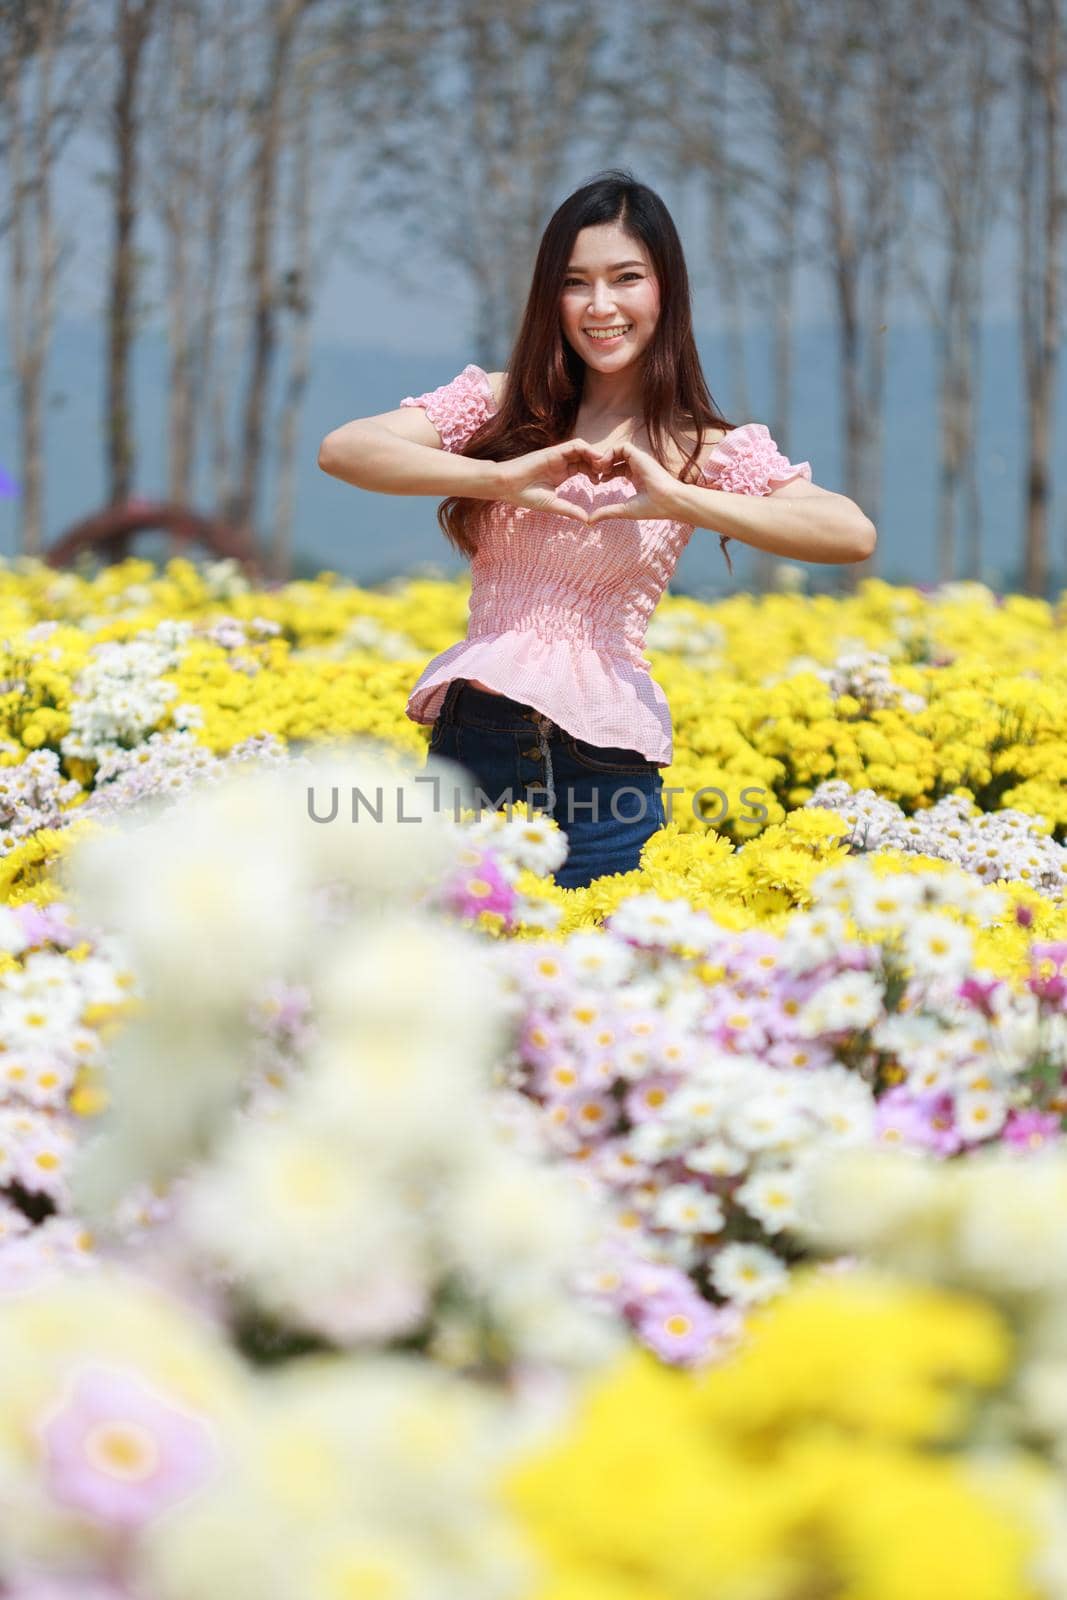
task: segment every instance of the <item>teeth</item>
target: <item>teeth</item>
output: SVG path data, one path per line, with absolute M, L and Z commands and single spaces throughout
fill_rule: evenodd
M 632 325 L 626 325 L 620 328 L 605 330 L 595 330 L 589 329 L 585 330 L 590 337 L 598 339 L 605 339 L 618 337 L 627 332 Z

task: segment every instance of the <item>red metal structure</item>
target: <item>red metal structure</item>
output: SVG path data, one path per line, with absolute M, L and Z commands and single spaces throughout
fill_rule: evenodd
M 49 565 L 59 568 L 70 566 L 82 552 L 94 552 L 110 564 L 129 556 L 131 541 L 137 534 L 156 531 L 168 533 L 185 547 L 200 546 L 216 558 L 232 558 L 239 561 L 250 581 L 262 581 L 263 575 L 248 530 L 239 528 L 216 517 L 204 516 L 186 507 L 162 501 L 131 499 L 123 503 L 106 506 L 70 527 L 45 552 L 44 559 Z

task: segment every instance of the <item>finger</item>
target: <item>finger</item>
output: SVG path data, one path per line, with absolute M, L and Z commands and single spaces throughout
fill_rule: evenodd
M 589 516 L 585 509 L 568 500 L 557 497 L 540 509 L 550 512 L 554 512 L 585 523 L 589 522 Z
M 630 500 L 595 507 L 589 514 L 587 519 L 590 525 L 606 520 L 617 519 L 634 520 L 645 514 L 639 510 L 632 510 L 634 502 Z
M 564 459 L 568 461 L 583 461 L 593 466 L 594 470 L 606 470 L 613 452 L 609 450 L 595 448 L 582 437 L 569 442 L 563 446 Z

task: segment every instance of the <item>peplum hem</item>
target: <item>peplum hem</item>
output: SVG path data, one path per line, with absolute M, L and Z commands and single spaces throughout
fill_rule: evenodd
M 645 665 L 629 657 L 568 639 L 548 638 L 531 630 L 513 629 L 462 640 L 431 660 L 418 679 L 406 703 L 406 716 L 418 723 L 433 723 L 449 684 L 458 677 L 475 679 L 541 712 L 574 737 L 597 746 L 635 749 L 658 765 L 669 765 L 673 758 L 672 723 L 667 699 Z

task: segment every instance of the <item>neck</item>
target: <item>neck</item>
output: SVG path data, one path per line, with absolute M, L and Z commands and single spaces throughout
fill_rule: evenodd
M 617 373 L 601 373 L 586 365 L 581 400 L 582 405 L 598 416 L 611 417 L 625 417 L 640 416 L 643 412 L 643 387 L 641 373 L 632 365 Z

